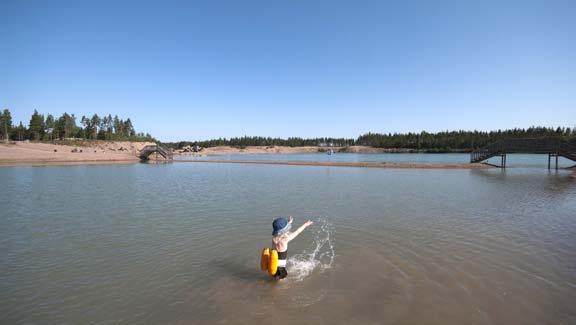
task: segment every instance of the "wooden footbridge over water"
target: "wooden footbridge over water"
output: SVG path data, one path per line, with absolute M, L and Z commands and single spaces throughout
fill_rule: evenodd
M 154 154 L 162 156 L 165 160 L 173 160 L 173 154 L 171 150 L 163 147 L 159 145 L 147 145 L 141 150 L 139 154 L 139 158 L 143 161 L 145 161 L 149 160 L 150 156 L 150 155 Z
M 501 156 L 501 165 L 497 167 L 506 168 L 506 155 L 510 153 L 523 153 L 548 154 L 548 169 L 550 169 L 550 162 L 552 157 L 555 157 L 555 166 L 558 170 L 558 157 L 560 156 L 576 162 L 576 145 L 560 138 L 530 138 L 526 139 L 505 139 L 494 142 L 472 152 L 470 160 L 471 163 L 478 163 L 496 156 Z
M 576 162 L 576 145 L 560 138 L 530 138 L 526 139 L 508 139 L 500 140 L 473 151 L 470 157 L 470 163 L 480 163 L 494 157 L 501 156 L 501 165 L 496 167 L 506 168 L 506 162 L 507 154 L 516 153 L 548 154 L 548 167 L 550 170 L 551 164 L 551 159 L 555 157 L 555 168 L 558 169 L 558 157 L 563 157 Z M 139 152 L 139 158 L 144 161 L 149 160 L 151 154 L 161 155 L 165 160 L 173 161 L 173 154 L 171 150 L 159 145 L 147 145 Z

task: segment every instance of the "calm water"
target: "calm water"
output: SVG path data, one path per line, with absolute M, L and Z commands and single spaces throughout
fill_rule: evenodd
M 505 170 L 411 170 L 220 164 L 131 165 L 0 168 L 0 324 L 202 324 L 207 323 L 348 324 L 576 324 L 576 176 L 570 171 L 548 172 L 543 155 L 540 168 L 512 168 Z M 317 222 L 289 246 L 288 279 L 276 284 L 258 269 L 260 250 L 270 242 L 271 222 L 276 215 L 293 215 L 298 226 L 309 217 Z
M 437 154 L 395 153 L 373 154 L 338 153 L 331 155 L 324 153 L 307 153 L 305 154 L 251 154 L 217 155 L 197 157 L 185 155 L 177 156 L 176 159 L 181 160 L 283 160 L 306 161 L 325 161 L 348 162 L 385 162 L 408 163 L 469 163 L 470 159 L 470 154 L 453 153 L 447 154 Z M 509 154 L 507 158 L 507 166 L 512 168 L 517 167 L 547 167 L 548 159 L 547 155 L 521 154 Z M 570 167 L 576 163 L 559 156 L 559 167 Z M 500 157 L 493 157 L 487 161 L 493 164 L 500 165 Z M 554 166 L 555 162 L 552 158 L 551 162 Z

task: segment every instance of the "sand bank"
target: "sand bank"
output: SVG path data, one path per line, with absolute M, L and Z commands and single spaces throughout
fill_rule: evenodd
M 0 166 L 33 165 L 31 166 L 54 165 L 97 164 L 122 164 L 139 162 L 138 153 L 143 147 L 152 143 L 145 142 L 109 141 L 84 141 L 70 142 L 66 144 L 52 143 L 20 142 L 5 144 L 0 144 Z M 244 159 L 240 160 L 203 160 L 199 161 L 189 160 L 176 160 L 176 162 L 219 163 L 282 165 L 309 166 L 357 167 L 372 168 L 401 168 L 424 169 L 483 169 L 492 167 L 482 164 L 454 163 L 406 163 L 376 162 L 329 162 L 272 160 L 268 161 Z M 280 146 L 266 147 L 255 147 L 237 148 L 226 146 L 205 148 L 199 153 L 193 155 L 223 155 L 238 154 L 243 155 L 258 154 L 280 154 L 315 153 L 324 151 L 329 148 L 312 146 L 306 147 L 284 147 Z M 336 147 L 332 150 L 343 152 L 370 153 L 390 152 L 383 149 L 358 146 L 352 147 Z
M 375 153 L 416 153 L 418 150 L 403 148 L 376 148 L 365 146 L 326 147 L 312 146 L 295 147 L 281 146 L 249 146 L 241 148 L 228 146 L 219 146 L 215 147 L 207 147 L 196 153 L 189 152 L 185 152 L 182 150 L 175 150 L 175 154 L 200 156 L 209 155 L 215 155 L 248 154 L 289 154 L 325 152 L 331 149 L 335 152 L 340 153 L 364 153 L 368 154 Z
M 107 141 L 68 141 L 67 144 L 28 142 L 24 141 L 7 144 L 0 144 L 0 166 L 29 165 L 51 165 L 84 164 L 119 163 L 134 163 L 139 161 L 137 154 L 145 145 L 154 144 L 149 142 Z
M 320 147 L 313 146 L 299 147 L 275 146 L 249 146 L 242 148 L 227 146 L 219 146 L 213 147 L 202 148 L 201 151 L 194 153 L 188 153 L 181 150 L 175 150 L 174 154 L 191 155 L 199 156 L 212 155 L 223 155 L 240 154 L 244 155 L 255 154 L 285 154 L 308 153 L 318 153 Z
M 492 168 L 494 167 L 484 164 L 480 164 L 476 163 L 472 164 L 468 163 L 414 163 L 366 162 L 330 162 L 308 161 L 274 161 L 252 160 L 177 160 L 174 162 L 183 163 L 221 163 L 244 164 L 282 165 L 309 166 L 349 167 L 378 168 L 391 168 L 414 169 L 485 169 Z

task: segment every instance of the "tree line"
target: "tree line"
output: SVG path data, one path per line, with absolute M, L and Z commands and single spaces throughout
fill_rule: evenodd
M 388 148 L 404 148 L 427 151 L 451 151 L 455 150 L 464 151 L 471 151 L 496 141 L 504 139 L 517 138 L 561 137 L 571 141 L 576 141 L 576 128 L 573 129 L 560 127 L 556 128 L 542 127 L 531 127 L 526 129 L 522 128 L 518 128 L 485 132 L 486 131 L 446 131 L 434 133 L 430 133 L 423 131 L 419 133 L 398 133 L 390 134 L 370 133 L 362 135 L 356 140 L 356 144 L 375 147 Z
M 325 145 L 328 146 L 345 146 L 354 145 L 355 139 L 335 138 L 311 138 L 307 139 L 298 137 L 290 137 L 286 139 L 280 138 L 263 137 L 255 136 L 245 136 L 243 137 L 236 137 L 228 139 L 223 138 L 201 141 L 187 141 L 164 143 L 167 146 L 176 149 L 180 149 L 187 146 L 197 145 L 203 147 L 228 146 L 238 147 L 255 146 L 287 146 L 292 147 Z
M 196 145 L 203 147 L 226 146 L 240 147 L 253 146 L 288 146 L 292 147 L 305 146 L 317 146 L 321 145 L 344 146 L 358 145 L 389 149 L 402 148 L 431 152 L 470 151 L 501 139 L 514 138 L 561 137 L 576 143 L 576 128 L 562 127 L 555 128 L 545 127 L 530 127 L 491 131 L 446 131 L 434 133 L 423 131 L 419 133 L 369 133 L 362 135 L 355 139 L 349 138 L 312 138 L 308 139 L 293 137 L 287 139 L 255 136 L 249 137 L 220 138 L 202 141 L 187 141 L 163 143 L 169 147 L 176 149 Z
M 0 114 L 0 139 L 4 140 L 8 139 L 22 141 L 22 140 L 45 141 L 69 139 L 69 138 L 99 140 L 119 140 L 142 141 L 155 141 L 150 134 L 138 133 L 135 130 L 130 118 L 124 120 L 118 117 L 117 115 L 113 117 L 109 114 L 102 117 L 95 113 L 92 117 L 81 116 L 78 126 L 75 114 L 64 113 L 56 119 L 52 114 L 42 115 L 35 109 L 26 128 L 21 121 L 17 126 L 12 124 L 12 118 L 9 109 L 4 109 Z

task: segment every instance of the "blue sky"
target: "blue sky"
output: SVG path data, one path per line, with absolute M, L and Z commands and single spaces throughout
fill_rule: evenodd
M 542 125 L 576 127 L 576 1 L 165 1 L 24 1 L 2 0 L 0 6 L 0 108 L 10 108 L 15 124 L 22 120 L 26 125 L 33 110 L 59 115 L 66 111 L 77 115 L 108 114 L 131 118 L 138 131 L 148 132 L 163 141 L 190 140 L 248 135 L 314 137 L 319 136 L 354 137 L 367 132 L 437 131 L 451 129 L 473 129 L 484 130 Z

